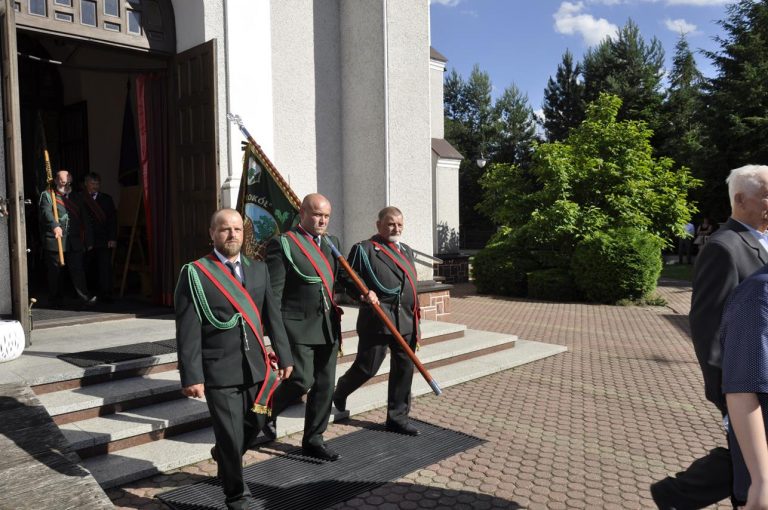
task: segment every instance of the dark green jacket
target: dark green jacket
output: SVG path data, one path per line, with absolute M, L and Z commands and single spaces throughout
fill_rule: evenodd
M 340 315 L 332 306 L 326 306 L 322 289 L 322 283 L 311 284 L 304 281 L 296 272 L 285 256 L 279 238 L 274 238 L 267 244 L 266 261 L 269 271 L 273 292 L 281 307 L 283 321 L 291 343 L 317 345 L 339 342 L 341 335 Z M 289 244 L 293 261 L 303 274 L 309 276 L 318 276 L 310 262 L 290 238 Z M 335 276 L 338 277 L 340 267 L 327 244 L 322 242 L 322 251 L 328 261 Z M 341 251 L 338 238 L 328 235 L 329 240 Z M 297 236 L 303 235 L 294 227 L 291 231 Z M 279 237 L 286 237 L 285 233 Z
M 240 325 L 228 330 L 220 330 L 211 325 L 204 317 L 202 324 L 196 314 L 185 266 L 181 272 L 175 294 L 176 333 L 179 367 L 182 386 L 204 383 L 208 386 L 223 387 L 257 383 L 264 379 L 265 369 L 263 355 L 257 340 L 248 335 L 249 350 L 245 352 Z M 251 260 L 241 255 L 246 287 L 261 315 L 264 331 L 269 337 L 273 350 L 278 357 L 280 368 L 293 365 L 293 359 L 285 330 L 280 317 L 278 304 L 272 294 L 268 271 L 264 263 Z M 207 300 L 216 318 L 223 322 L 229 320 L 236 311 L 232 305 L 205 275 L 198 271 Z
M 63 231 L 62 244 L 64 252 L 75 251 L 83 251 L 86 247 L 93 247 L 93 237 L 91 225 L 86 216 L 80 196 L 76 193 L 70 193 L 68 202 L 71 212 L 63 205 L 57 203 L 59 221 L 55 222 L 53 211 L 50 192 L 46 191 L 41 194 L 39 202 L 40 214 L 40 225 L 45 250 L 52 251 L 58 251 L 58 245 L 52 229 L 59 225 Z
M 354 246 L 350 252 L 348 260 L 353 268 L 364 281 L 369 288 L 377 294 L 382 309 L 396 326 L 400 335 L 416 334 L 417 321 L 414 320 L 414 293 L 410 282 L 405 273 L 386 255 L 369 240 L 365 240 Z M 357 322 L 357 330 L 360 335 L 371 334 L 391 334 L 382 321 L 375 314 L 371 306 L 362 302 Z M 401 242 L 402 250 L 413 267 L 415 266 L 412 248 Z M 393 295 L 384 293 L 377 288 L 376 279 L 384 287 L 390 289 L 400 288 L 400 293 Z M 367 257 L 373 274 L 368 269 L 358 251 L 358 245 Z M 373 239 L 380 244 L 388 244 L 378 235 Z

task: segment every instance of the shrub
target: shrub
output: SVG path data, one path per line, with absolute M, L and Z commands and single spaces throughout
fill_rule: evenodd
M 527 281 L 528 297 L 538 299 L 553 301 L 572 301 L 580 299 L 580 294 L 569 271 L 561 268 L 551 268 L 529 272 L 527 276 Z
M 577 244 L 572 260 L 572 274 L 577 287 L 589 301 L 615 303 L 624 299 L 636 300 L 647 296 L 654 290 L 662 267 L 661 254 L 662 241 L 659 237 L 649 233 L 628 228 L 623 228 L 592 234 Z
M 527 291 L 526 274 L 533 270 L 538 269 L 538 265 L 522 251 L 505 243 L 497 243 L 488 245 L 475 255 L 472 266 L 472 272 L 478 292 L 485 294 L 492 294 L 512 296 L 525 296 Z

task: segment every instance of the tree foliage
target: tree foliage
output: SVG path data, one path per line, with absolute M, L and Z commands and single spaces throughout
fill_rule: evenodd
M 662 120 L 659 130 L 659 149 L 661 154 L 672 158 L 676 163 L 694 169 L 694 174 L 703 153 L 703 126 L 701 118 L 704 78 L 698 68 L 693 54 L 684 35 L 681 35 L 676 45 L 672 68 L 669 74 L 669 85 L 666 98 L 661 111 Z
M 595 48 L 590 49 L 584 57 L 583 68 L 585 100 L 589 102 L 596 100 L 601 93 L 609 93 L 622 99 L 622 106 L 618 118 L 644 121 L 653 131 L 657 129 L 659 120 L 658 116 L 662 102 L 661 80 L 663 75 L 664 51 L 660 41 L 654 37 L 648 44 L 642 37 L 638 26 L 631 19 L 620 30 L 615 38 L 607 38 Z
M 444 84 L 445 112 L 445 138 L 466 157 L 462 162 L 459 171 L 460 201 L 460 223 L 464 232 L 491 232 L 493 228 L 488 217 L 477 210 L 476 205 L 482 195 L 479 181 L 485 170 L 474 163 L 481 155 L 491 161 L 502 161 L 525 166 L 529 160 L 535 135 L 535 116 L 526 96 L 513 84 L 506 88 L 499 98 L 494 102 L 491 95 L 492 85 L 488 74 L 475 65 L 468 79 L 464 80 L 454 69 L 447 77 Z
M 727 7 L 727 17 L 719 22 L 725 35 L 716 39 L 720 47 L 718 51 L 704 53 L 711 60 L 716 70 L 716 76 L 707 83 L 705 118 L 708 150 L 706 164 L 702 174 L 708 184 L 703 195 L 713 215 L 720 217 L 728 212 L 727 192 L 724 181 L 729 170 L 747 164 L 765 164 L 768 160 L 768 139 L 765 134 L 768 123 L 768 45 L 768 1 L 741 0 Z
M 598 99 L 587 107 L 586 119 L 564 142 L 544 143 L 537 146 L 529 170 L 514 165 L 494 164 L 480 181 L 486 192 L 479 208 L 496 222 L 510 227 L 510 239 L 517 245 L 532 250 L 545 250 L 559 253 L 565 265 L 577 242 L 584 237 L 601 230 L 625 227 L 647 232 L 666 240 L 681 233 L 694 208 L 688 200 L 688 191 L 698 183 L 685 168 L 676 169 L 670 158 L 654 158 L 650 140 L 652 133 L 642 121 L 618 121 L 621 99 L 602 93 Z
M 562 62 L 558 65 L 555 78 L 549 77 L 544 94 L 543 114 L 544 118 L 543 126 L 546 132 L 547 140 L 551 142 L 564 140 L 572 128 L 580 124 L 584 117 L 585 110 L 584 95 L 584 84 L 579 80 L 582 71 L 579 63 L 574 64 L 573 55 L 567 50 L 562 57 Z

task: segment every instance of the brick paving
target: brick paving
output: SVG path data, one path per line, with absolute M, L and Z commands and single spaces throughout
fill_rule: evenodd
M 569 352 L 447 389 L 441 398 L 428 395 L 414 399 L 413 417 L 479 437 L 487 443 L 416 472 L 334 507 L 338 509 L 497 508 L 556 509 L 575 508 L 655 509 L 648 490 L 649 483 L 681 469 L 713 447 L 724 443 L 715 409 L 704 400 L 701 378 L 688 335 L 687 315 L 690 298 L 690 286 L 680 282 L 662 281 L 658 292 L 669 301 L 667 307 L 621 307 L 568 303 L 552 303 L 474 295 L 471 285 L 458 285 L 453 292 L 450 320 L 477 329 L 516 334 L 521 338 L 565 345 Z M 165 508 L 153 498 L 154 494 L 215 475 L 215 463 L 204 462 L 107 491 L 118 508 Z M 330 425 L 328 438 L 354 431 L 361 421 L 382 422 L 384 410 L 374 410 L 345 423 Z M 247 464 L 270 457 L 269 447 L 246 455 Z M 299 434 L 282 440 L 274 447 L 286 449 L 299 444 Z

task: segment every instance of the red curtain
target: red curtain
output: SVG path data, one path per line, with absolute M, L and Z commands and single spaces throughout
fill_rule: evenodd
M 159 304 L 172 306 L 175 278 L 173 267 L 171 228 L 168 118 L 167 95 L 168 77 L 162 74 L 151 73 L 140 75 L 137 79 L 137 101 L 140 154 L 140 181 L 142 186 L 152 280 L 153 300 Z

